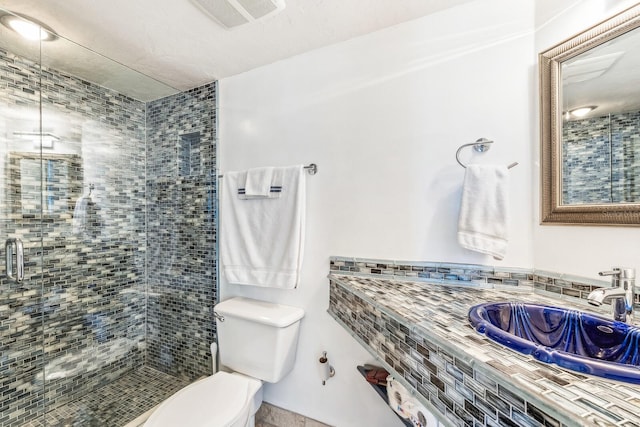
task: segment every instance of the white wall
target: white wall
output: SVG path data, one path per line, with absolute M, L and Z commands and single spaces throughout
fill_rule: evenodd
M 640 252 L 637 245 L 640 240 L 640 228 L 627 227 L 575 226 L 540 226 L 539 201 L 539 165 L 536 161 L 534 186 L 535 222 L 533 238 L 534 246 L 534 265 L 537 269 L 561 272 L 588 277 L 598 278 L 597 272 L 618 265 L 640 269 Z M 536 5 L 536 31 L 535 44 L 536 52 L 542 52 L 613 15 L 633 5 L 636 1 L 596 0 L 537 0 Z M 539 159 L 539 148 L 537 133 L 534 143 L 535 158 Z M 534 102 L 539 102 L 536 95 Z
M 241 295 L 299 306 L 305 310 L 295 371 L 278 384 L 266 386 L 265 401 L 333 425 L 346 426 L 391 426 L 400 424 L 359 375 L 354 366 L 373 359 L 326 313 L 328 302 L 328 258 L 335 255 L 384 259 L 445 261 L 496 264 L 491 258 L 459 248 L 455 238 L 463 169 L 455 161 L 454 153 L 460 145 L 484 136 L 496 141 L 491 151 L 481 155 L 464 151 L 463 159 L 489 163 L 520 163 L 511 173 L 511 238 L 507 256 L 498 265 L 532 268 L 533 258 L 531 237 L 533 220 L 531 151 L 535 129 L 532 96 L 535 75 L 534 34 L 534 0 L 520 1 L 515 8 L 512 0 L 480 0 L 369 35 L 288 59 L 220 81 L 220 168 L 222 172 L 260 166 L 318 163 L 319 174 L 307 177 L 307 216 L 305 257 L 300 288 L 292 291 L 271 290 L 221 283 L 221 299 Z M 323 387 L 318 378 L 315 364 L 322 350 L 326 350 L 338 374 Z

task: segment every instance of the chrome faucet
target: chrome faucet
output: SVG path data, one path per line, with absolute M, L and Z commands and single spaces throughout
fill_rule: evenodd
M 605 271 L 599 272 L 599 276 L 612 276 L 612 288 L 600 288 L 593 291 L 587 296 L 587 301 L 594 306 L 599 306 L 607 300 L 611 300 L 612 304 L 614 320 L 630 323 L 633 323 L 633 310 L 635 294 L 635 269 L 629 268 L 614 267 L 611 271 Z

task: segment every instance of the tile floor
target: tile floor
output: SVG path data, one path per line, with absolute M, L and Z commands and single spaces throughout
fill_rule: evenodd
M 256 414 L 256 422 L 255 427 L 331 427 L 328 425 L 320 422 L 269 404 L 264 402 Z
M 141 415 L 150 410 L 176 391 L 189 384 L 191 380 L 178 378 L 147 367 L 143 367 L 115 381 L 80 399 L 54 409 L 47 413 L 44 419 L 40 418 L 24 425 L 24 427 L 70 427 L 141 426 L 145 417 Z M 264 402 L 256 415 L 256 427 L 330 427 L 328 425 Z
M 47 413 L 45 417 L 28 423 L 23 427 L 90 427 L 123 426 L 158 404 L 175 392 L 191 382 L 187 379 L 177 378 L 148 367 L 142 367 L 80 399 L 54 409 Z

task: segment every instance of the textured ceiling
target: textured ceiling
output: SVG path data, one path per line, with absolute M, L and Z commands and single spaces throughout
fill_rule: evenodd
M 60 35 L 90 49 L 180 90 L 192 88 L 211 81 L 233 75 L 295 55 L 424 16 L 472 0 L 286 0 L 286 8 L 277 15 L 229 30 L 224 29 L 206 15 L 189 0 L 0 0 L 0 7 L 19 13 L 26 14 L 49 25 Z M 78 49 L 68 58 L 64 58 L 66 47 L 55 52 L 59 65 L 66 62 L 73 68 L 74 57 L 78 58 Z M 90 76 L 79 76 L 91 80 Z

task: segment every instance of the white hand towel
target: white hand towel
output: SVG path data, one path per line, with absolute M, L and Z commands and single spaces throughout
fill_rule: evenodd
M 502 260 L 507 250 L 509 217 L 508 212 L 508 198 L 509 174 L 506 166 L 492 165 L 468 165 L 465 174 L 458 227 L 458 241 L 462 247 L 475 251 L 491 255 L 498 260 Z
M 244 200 L 237 195 L 238 185 L 243 183 L 245 172 L 225 172 L 222 182 L 220 210 L 220 251 L 222 271 L 229 283 L 290 289 L 298 285 L 303 252 L 305 217 L 305 179 L 303 165 L 273 169 L 273 180 L 283 186 L 279 198 L 259 198 Z
M 270 195 L 274 167 L 263 167 L 261 168 L 257 168 L 249 169 L 246 174 L 246 178 L 244 186 L 245 190 L 245 195 L 247 198 L 264 197 L 269 197 Z
M 75 205 L 72 224 L 74 234 L 79 234 L 86 231 L 87 217 L 87 209 L 88 203 L 90 199 L 85 196 L 78 198 Z

